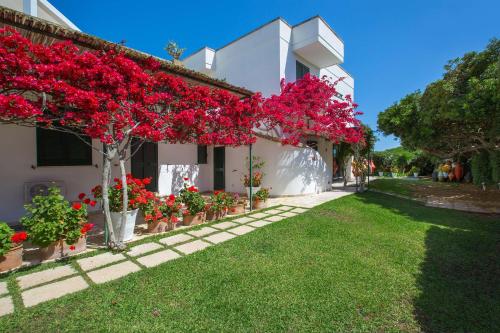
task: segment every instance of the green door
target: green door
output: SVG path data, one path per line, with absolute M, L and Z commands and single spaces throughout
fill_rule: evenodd
M 214 152 L 214 157 L 213 161 L 214 165 L 214 190 L 225 190 L 225 147 L 214 147 L 213 154 Z

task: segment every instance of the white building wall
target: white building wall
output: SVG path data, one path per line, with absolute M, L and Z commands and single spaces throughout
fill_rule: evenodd
M 66 189 L 66 198 L 70 200 L 77 200 L 78 194 L 82 192 L 89 194 L 92 187 L 101 183 L 101 178 L 103 163 L 103 157 L 99 152 L 92 150 L 92 166 L 65 166 L 37 167 L 36 148 L 36 130 L 32 128 L 9 125 L 0 125 L 0 182 L 1 186 L 0 195 L 0 221 L 15 222 L 24 214 L 24 183 L 40 181 L 63 181 Z M 117 163 L 113 168 L 113 177 L 117 177 L 120 173 Z M 102 147 L 99 141 L 93 140 L 93 147 Z M 130 162 L 126 166 L 130 170 Z
M 234 85 L 244 87 L 253 91 L 258 91 L 262 93 L 266 96 L 273 94 L 279 93 L 280 71 L 280 45 L 279 40 L 280 20 L 276 20 L 260 29 L 218 50 L 215 56 L 214 77 L 225 80 Z
M 307 147 L 283 146 L 281 143 L 259 138 L 253 147 L 253 155 L 261 157 L 265 164 L 263 171 L 265 175 L 262 186 L 271 188 L 270 194 L 274 196 L 318 193 L 328 189 L 332 178 L 332 172 L 331 143 L 320 143 L 318 151 Z M 226 148 L 226 191 L 244 193 L 245 191 L 242 181 L 243 175 L 249 173 L 246 169 L 246 159 L 249 153 L 248 146 L 234 148 Z

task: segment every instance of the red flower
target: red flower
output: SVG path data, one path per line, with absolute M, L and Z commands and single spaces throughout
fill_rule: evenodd
M 176 223 L 180 220 L 175 216 L 174 215 L 170 217 L 172 218 L 170 219 L 172 223 Z
M 82 200 L 83 200 L 84 197 L 85 199 L 86 194 L 84 193 L 80 193 L 78 196 L 79 199 Z
M 175 201 L 176 198 L 174 194 L 170 194 L 168 198 L 169 198 L 170 201 Z
M 90 201 L 90 203 L 89 203 L 91 207 L 95 207 L 96 203 L 96 201 L 92 201 L 94 200 Z
M 236 212 L 236 209 L 235 208 L 231 208 L 231 212 Z
M 72 245 L 68 248 L 72 251 L 73 251 L 77 248 L 73 245 Z
M 80 234 L 85 234 L 89 231 L 93 229 L 94 225 L 95 224 L 89 223 L 85 223 L 87 224 L 84 224 L 80 231 L 82 233 Z
M 82 204 L 79 202 L 74 202 L 72 206 L 73 209 L 76 210 L 80 210 L 82 208 Z
M 191 192 L 198 192 L 198 189 L 194 186 L 190 186 L 187 190 Z
M 89 203 L 90 205 L 91 200 L 88 198 L 87 197 L 84 201 L 84 203 L 88 205 Z
M 147 185 L 151 183 L 151 178 L 146 178 L 142 180 L 142 183 L 145 185 Z
M 182 178 L 185 180 L 183 181 L 188 181 L 190 179 L 187 177 Z
M 219 191 L 214 191 L 214 195 L 217 196 L 222 192 Z
M 21 232 L 15 233 L 11 238 L 11 240 L 12 242 L 17 244 L 21 243 L 27 239 L 28 237 L 27 233 L 23 231 Z

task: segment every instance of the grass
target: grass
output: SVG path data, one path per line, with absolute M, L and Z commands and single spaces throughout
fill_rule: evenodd
M 423 180 L 409 180 L 389 178 L 380 178 L 370 182 L 370 188 L 381 191 L 407 196 L 411 196 L 413 192 L 412 187 L 418 182 L 426 182 Z
M 373 193 L 366 193 L 331 201 L 298 216 L 271 225 L 206 250 L 104 285 L 94 285 L 84 291 L 0 318 L 0 332 L 26 331 L 35 332 L 68 331 L 88 332 L 117 331 L 222 331 L 227 332 L 272 331 L 413 332 L 489 332 L 500 331 L 500 223 L 498 217 L 477 215 L 425 207 L 410 201 Z

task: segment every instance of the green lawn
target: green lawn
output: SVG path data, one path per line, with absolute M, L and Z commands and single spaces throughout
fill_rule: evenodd
M 500 222 L 498 217 L 476 215 L 424 207 L 413 202 L 375 193 L 366 193 L 347 197 L 321 205 L 304 214 L 271 225 L 206 250 L 104 285 L 93 286 L 84 291 L 0 318 L 0 332 L 28 331 L 33 332 L 71 331 L 80 332 L 152 332 L 156 331 L 257 332 L 310 332 L 314 331 L 357 332 L 419 332 L 500 332 Z

